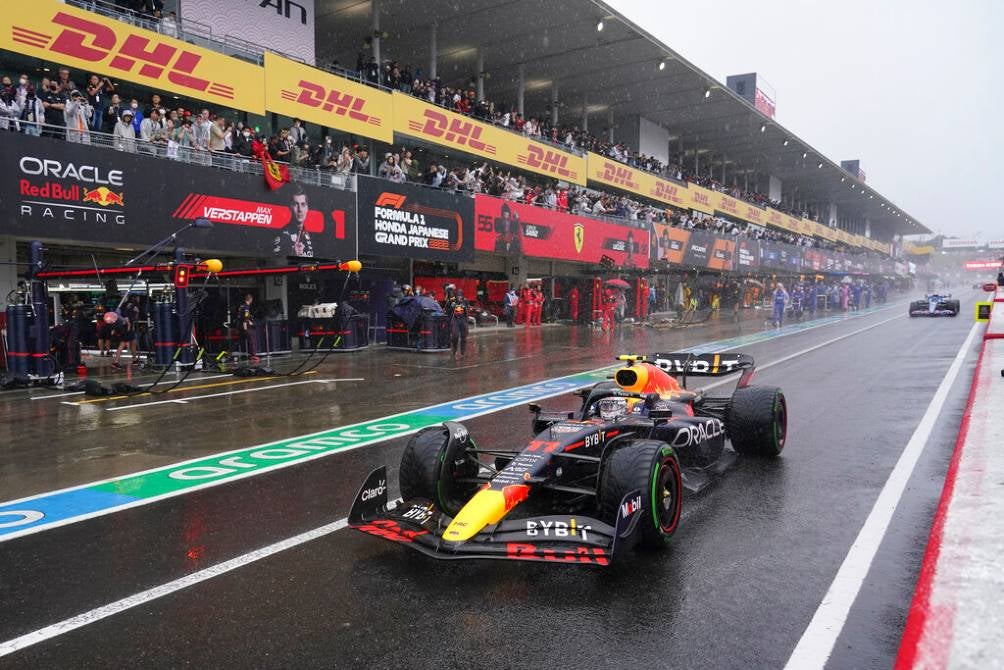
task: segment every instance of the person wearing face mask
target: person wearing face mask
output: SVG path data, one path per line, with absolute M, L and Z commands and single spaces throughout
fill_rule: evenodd
M 136 134 L 133 125 L 133 111 L 130 109 L 124 109 L 120 119 L 117 123 L 114 130 L 115 148 L 119 150 L 134 153 L 136 152 L 135 142 Z
M 41 133 L 41 128 L 39 124 L 43 122 L 45 117 L 45 110 L 40 99 L 37 97 L 35 88 L 29 85 L 27 88 L 23 105 L 20 108 L 20 124 L 23 131 L 26 135 L 38 137 Z
M 0 89 L 0 130 L 19 131 L 19 126 L 20 108 L 15 99 L 15 92 L 12 86 L 5 86 Z
M 90 144 L 90 135 L 89 131 L 93 110 L 82 93 L 74 89 L 70 94 L 70 99 L 64 107 L 64 118 L 67 129 L 67 141 L 77 143 Z
M 242 157 L 250 159 L 253 155 L 252 150 L 252 146 L 253 142 L 250 129 L 245 126 L 238 135 L 233 139 L 233 149 L 235 153 Z
M 129 107 L 132 112 L 133 118 L 132 122 L 135 135 L 139 137 L 141 130 L 141 125 L 144 118 L 143 112 L 139 108 L 139 102 L 134 98 L 131 99 Z
M 15 99 L 18 103 L 19 107 L 24 108 L 27 96 L 27 92 L 29 87 L 34 90 L 35 86 L 31 85 L 27 74 L 20 74 L 18 85 L 15 90 Z
M 48 125 L 43 135 L 59 139 L 64 138 L 64 113 L 67 99 L 60 91 L 58 82 L 50 81 L 48 90 L 41 96 L 44 111 L 44 122 Z

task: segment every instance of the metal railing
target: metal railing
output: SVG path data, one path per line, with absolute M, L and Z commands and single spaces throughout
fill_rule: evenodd
M 129 138 L 92 130 L 78 131 L 61 126 L 42 123 L 35 124 L 17 122 L 16 127 L 6 132 L 22 132 L 26 134 L 64 140 L 68 142 L 111 149 L 147 157 L 223 169 L 245 174 L 263 176 L 264 170 L 262 163 L 254 158 L 224 151 L 216 151 L 181 145 L 166 141 L 150 141 L 139 138 Z M 306 184 L 355 191 L 355 175 L 314 168 L 308 168 L 282 163 L 288 167 L 292 180 Z M 0 131 L 1 139 L 5 131 Z

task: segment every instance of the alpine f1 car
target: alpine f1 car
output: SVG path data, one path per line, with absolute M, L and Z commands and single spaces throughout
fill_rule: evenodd
M 925 299 L 911 302 L 909 309 L 909 314 L 911 317 L 918 316 L 957 316 L 960 310 L 960 300 L 953 300 L 951 294 L 942 295 L 938 294 L 926 295 Z
M 676 531 L 681 515 L 684 488 L 699 488 L 735 454 L 777 457 L 785 446 L 787 419 L 786 400 L 780 388 L 748 385 L 756 367 L 752 357 L 742 354 L 667 354 L 619 357 L 624 363 L 611 380 L 577 392 L 583 401 L 577 412 L 546 411 L 531 403 L 533 437 L 519 450 L 481 449 L 462 424 L 451 422 L 422 430 L 411 438 L 401 458 L 399 477 L 402 500 L 389 501 L 386 466 L 372 471 L 359 491 L 349 514 L 349 526 L 440 559 L 491 558 L 608 565 L 615 556 L 633 546 L 662 548 Z M 740 374 L 731 397 L 707 397 L 701 390 L 686 390 L 686 376 L 714 377 Z

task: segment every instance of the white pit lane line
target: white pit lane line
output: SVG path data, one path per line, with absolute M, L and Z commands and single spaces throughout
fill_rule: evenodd
M 871 565 L 890 524 L 909 480 L 934 428 L 981 324 L 975 323 L 930 402 L 925 413 L 903 451 L 814 615 L 788 660 L 784 670 L 808 670 L 824 668 L 843 629 L 851 609 L 870 570 Z
M 347 517 L 250 552 L 103 606 L 96 608 L 10 640 L 0 643 L 0 657 L 11 654 L 22 649 L 51 639 L 122 612 L 145 604 L 286 550 L 325 536 L 347 527 Z M 764 370 L 907 316 L 901 314 L 827 340 L 757 367 L 757 370 Z M 734 382 L 734 379 L 724 379 L 702 387 L 708 389 Z M 967 341 L 967 346 L 976 331 L 975 326 Z M 964 345 L 962 353 L 968 349 Z

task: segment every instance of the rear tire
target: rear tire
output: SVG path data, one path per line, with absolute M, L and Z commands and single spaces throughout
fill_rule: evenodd
M 475 477 L 478 473 L 479 466 L 466 456 L 466 445 L 456 442 L 450 444 L 448 432 L 442 425 L 421 430 L 410 439 L 402 456 L 399 471 L 399 482 L 403 499 L 421 498 L 431 500 L 439 510 L 451 517 L 456 515 L 477 489 L 477 484 L 457 482 L 457 478 Z
M 600 513 L 603 520 L 613 526 L 616 522 L 620 504 L 624 496 L 637 489 L 642 492 L 641 516 L 635 526 L 633 533 L 641 547 L 656 549 L 664 548 L 678 527 L 682 508 L 682 485 L 680 465 L 671 447 L 663 442 L 652 440 L 633 440 L 615 450 L 608 458 L 605 464 L 600 485 Z
M 773 457 L 778 456 L 784 448 L 787 430 L 787 410 L 785 397 L 779 388 L 770 386 L 752 386 L 737 389 L 733 395 L 727 414 L 726 427 L 733 449 L 740 454 Z

